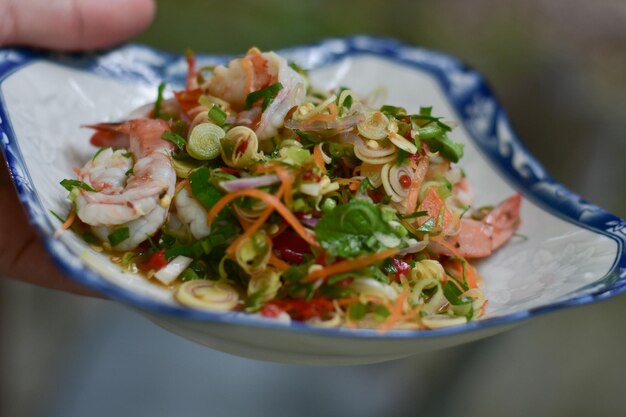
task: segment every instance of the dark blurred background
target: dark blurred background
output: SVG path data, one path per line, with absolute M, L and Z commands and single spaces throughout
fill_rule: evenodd
M 237 358 L 203 348 L 162 331 L 135 313 L 117 304 L 57 293 L 3 280 L 0 284 L 0 394 L 0 415 L 5 416 L 240 416 L 456 416 L 626 416 L 624 376 L 626 372 L 626 297 L 539 318 L 511 331 L 480 342 L 384 364 L 349 368 L 312 368 L 272 364 Z M 244 0 L 223 2 L 196 0 L 161 0 L 154 25 L 135 41 L 178 53 L 189 47 L 201 53 L 244 53 L 252 44 L 264 49 L 280 49 L 332 37 L 366 34 L 394 37 L 405 42 L 453 54 L 480 71 L 489 80 L 523 142 L 556 179 L 580 195 L 618 215 L 626 217 L 626 27 L 626 2 L 615 0 L 596 2 L 573 0 L 503 2 L 494 0 L 454 1 L 330 1 Z

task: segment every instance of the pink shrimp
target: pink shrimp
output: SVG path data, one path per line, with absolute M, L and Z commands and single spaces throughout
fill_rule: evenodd
M 214 73 L 208 85 L 208 93 L 228 102 L 238 113 L 236 119 L 236 124 L 245 125 L 254 129 L 259 140 L 269 139 L 276 134 L 278 129 L 283 125 L 284 118 L 291 108 L 302 103 L 306 92 L 305 81 L 303 77 L 290 67 L 285 59 L 272 52 L 262 53 L 256 48 L 251 48 L 245 57 L 232 60 L 227 67 L 219 66 L 215 68 Z M 283 86 L 266 110 L 257 106 L 244 111 L 246 98 L 251 93 L 262 89 L 278 82 Z
M 167 214 L 174 192 L 176 177 L 169 155 L 173 149 L 173 144 L 162 139 L 160 135 L 169 130 L 169 125 L 162 120 L 146 119 L 134 119 L 123 123 L 105 123 L 89 126 L 98 130 L 93 136 L 99 140 L 105 137 L 101 132 L 110 132 L 113 142 L 117 144 L 123 143 L 127 145 L 130 155 L 123 155 L 119 151 L 101 152 L 78 172 L 79 179 L 98 190 L 94 192 L 82 190 L 76 201 L 77 214 L 82 221 L 92 226 L 95 234 L 105 242 L 114 226 L 129 228 L 130 236 L 114 248 L 124 250 L 132 249 L 161 227 Z M 125 166 L 119 158 L 133 156 L 135 162 L 131 169 L 124 171 Z
M 457 253 L 466 258 L 480 258 L 488 256 L 494 251 L 499 248 L 511 238 L 518 228 L 520 223 L 521 194 L 517 194 L 503 201 L 490 211 L 482 220 L 464 219 L 460 220 L 460 227 L 457 234 L 444 237 L 446 242 L 457 249 Z M 446 248 L 433 242 L 432 247 L 439 253 L 446 255 L 451 255 Z

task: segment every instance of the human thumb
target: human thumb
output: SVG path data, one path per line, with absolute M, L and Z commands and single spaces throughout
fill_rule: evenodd
M 137 35 L 151 23 L 155 12 L 155 0 L 0 0 L 0 46 L 29 46 L 68 51 L 96 49 L 111 46 Z

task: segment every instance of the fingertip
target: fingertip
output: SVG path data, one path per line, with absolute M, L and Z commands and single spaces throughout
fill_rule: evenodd
M 84 50 L 96 49 L 108 47 L 128 40 L 142 32 L 150 25 L 154 18 L 156 10 L 154 0 L 109 0 L 105 1 L 97 0 L 90 0 L 85 2 L 83 18 L 83 35 L 79 42 L 73 49 Z
M 4 1 L 5 13 L 0 13 L 0 36 L 0 45 L 15 45 L 40 47 L 58 50 L 70 51 L 89 50 L 109 47 L 132 38 L 148 27 L 154 18 L 156 7 L 154 0 L 72 0 L 59 3 L 45 0 Z

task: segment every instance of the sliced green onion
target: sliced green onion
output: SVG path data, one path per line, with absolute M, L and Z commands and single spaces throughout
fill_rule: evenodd
M 224 125 L 225 122 L 227 117 L 227 113 L 222 110 L 218 105 L 214 105 L 208 112 L 208 116 L 216 125 L 220 126 Z
M 246 98 L 245 105 L 245 109 L 250 109 L 256 101 L 263 99 L 262 108 L 264 111 L 274 98 L 283 87 L 281 83 L 279 82 L 262 89 L 253 92 L 249 94 Z
M 359 320 L 363 318 L 365 316 L 366 312 L 366 307 L 364 304 L 360 303 L 354 303 L 349 305 L 347 310 L 348 316 L 350 319 L 355 320 Z
M 112 247 L 114 247 L 130 237 L 129 228 L 127 227 L 124 227 L 117 229 L 112 232 L 108 235 L 108 239 Z
M 161 82 L 158 87 L 157 98 L 155 102 L 155 103 L 153 111 L 153 117 L 156 119 L 160 118 L 162 114 L 161 110 L 163 98 L 163 93 L 166 86 L 166 82 Z
M 220 154 L 220 141 L 225 135 L 224 129 L 212 123 L 203 123 L 194 127 L 189 136 L 187 144 L 187 152 L 194 158 L 200 160 L 211 160 L 217 158 Z
M 84 182 L 77 180 L 68 179 L 64 179 L 59 183 L 67 190 L 71 192 L 74 187 L 77 187 L 87 191 L 93 192 L 97 191 L 94 189 L 89 185 Z
M 179 148 L 177 149 L 183 150 L 185 147 L 186 143 L 185 139 L 181 136 L 177 134 L 170 131 L 167 131 L 162 134 L 161 138 L 170 142 L 171 142 Z
M 188 178 L 191 173 L 192 172 L 201 166 L 204 162 L 191 159 L 189 160 L 184 160 L 172 159 L 172 164 L 176 172 L 177 177 L 182 178 Z

